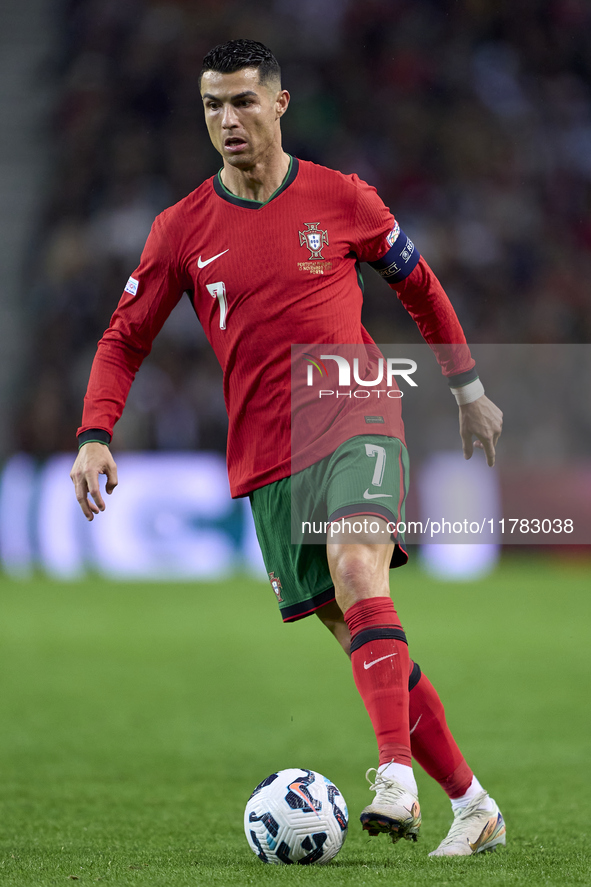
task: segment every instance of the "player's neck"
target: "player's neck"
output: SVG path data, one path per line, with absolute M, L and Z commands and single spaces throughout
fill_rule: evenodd
M 288 172 L 290 165 L 290 156 L 281 150 L 262 160 L 250 169 L 244 170 L 225 164 L 221 174 L 223 185 L 234 195 L 244 199 L 256 201 L 263 203 L 267 201 L 283 182 Z

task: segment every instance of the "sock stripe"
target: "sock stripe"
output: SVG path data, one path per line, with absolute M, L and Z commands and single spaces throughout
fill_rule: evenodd
M 362 646 L 372 641 L 383 639 L 393 639 L 401 641 L 408 645 L 407 639 L 404 631 L 400 628 L 385 626 L 376 626 L 376 627 L 363 630 L 356 634 L 351 643 L 351 655 Z
M 416 686 L 420 679 L 422 674 L 421 670 L 417 662 L 413 662 L 413 667 L 409 676 L 409 692 Z

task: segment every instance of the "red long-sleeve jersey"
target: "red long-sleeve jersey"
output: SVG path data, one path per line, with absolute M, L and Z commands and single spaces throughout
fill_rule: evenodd
M 225 401 L 229 417 L 227 460 L 232 495 L 236 497 L 286 476 L 329 454 L 348 437 L 369 432 L 404 438 L 399 401 L 391 401 L 381 424 L 366 425 L 367 408 L 352 398 L 324 408 L 322 426 L 298 450 L 296 468 L 292 462 L 291 417 L 291 346 L 297 344 L 365 345 L 371 353 L 373 341 L 361 323 L 362 295 L 358 272 L 359 262 L 370 262 L 395 289 L 425 338 L 435 351 L 447 378 L 461 374 L 465 383 L 474 366 L 457 316 L 437 279 L 374 190 L 360 179 L 292 158 L 289 173 L 280 187 L 265 204 L 239 198 L 227 191 L 218 174 L 156 218 L 137 269 L 132 274 L 110 324 L 99 343 L 89 381 L 79 435 L 94 431 L 107 442 L 122 411 L 134 377 L 164 322 L 185 291 L 189 294 L 197 315 L 223 369 Z M 437 348 L 449 342 L 458 347 Z

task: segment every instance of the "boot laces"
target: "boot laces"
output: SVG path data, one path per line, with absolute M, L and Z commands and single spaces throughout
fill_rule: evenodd
M 374 791 L 387 793 L 387 797 L 388 801 L 393 802 L 400 800 L 404 795 L 409 793 L 402 785 L 393 779 L 385 776 L 378 772 L 377 768 L 369 768 L 366 773 L 366 778 L 370 785 L 370 790 Z
M 447 836 L 443 841 L 442 845 L 454 843 L 456 839 L 465 837 L 465 833 L 466 821 L 479 811 L 480 806 L 487 796 L 487 792 L 482 792 L 472 799 L 467 806 L 458 810 L 455 815 L 454 819 Z M 482 814 L 489 817 L 494 815 L 483 809 Z

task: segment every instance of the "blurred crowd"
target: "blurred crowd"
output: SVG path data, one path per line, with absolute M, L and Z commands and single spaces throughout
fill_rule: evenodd
M 43 215 L 31 249 L 23 296 L 31 343 L 17 420 L 19 449 L 40 455 L 72 447 L 94 349 L 140 254 L 154 216 L 215 173 L 221 162 L 207 140 L 197 79 L 204 54 L 214 45 L 239 36 L 257 39 L 272 47 L 293 100 L 283 123 L 285 148 L 291 153 L 361 177 L 374 185 L 439 276 L 461 317 L 469 342 L 580 343 L 591 339 L 591 4 L 586 0 L 250 0 L 68 0 L 61 5 L 61 46 L 52 72 L 57 96 L 47 133 L 53 163 Z M 138 376 L 116 435 L 117 448 L 225 449 L 226 423 L 220 370 L 186 297 L 170 318 Z M 366 269 L 365 325 L 378 342 L 419 341 L 416 329 L 389 289 L 370 269 Z

